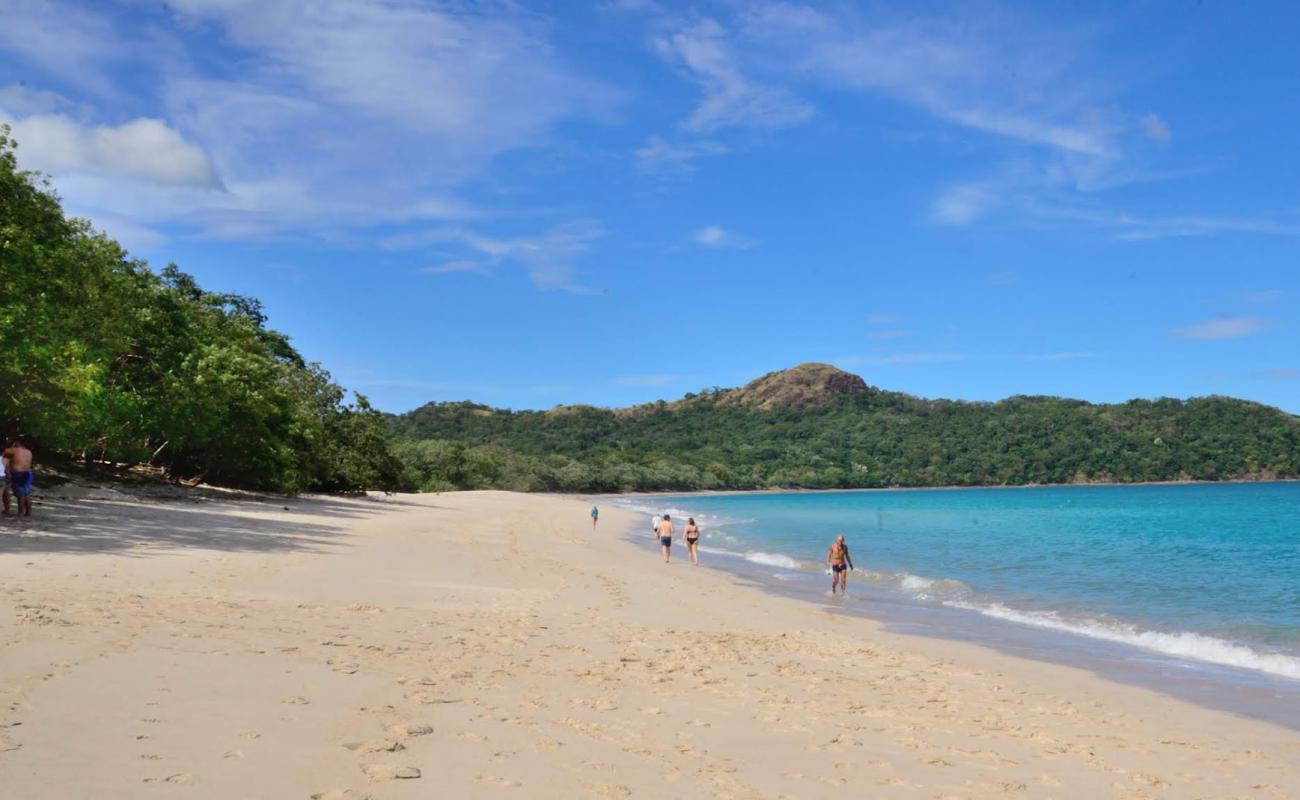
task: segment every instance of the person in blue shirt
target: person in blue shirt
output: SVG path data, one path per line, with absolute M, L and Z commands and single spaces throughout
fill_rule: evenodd
M 593 529 L 597 526 L 599 512 L 597 507 L 593 506 L 590 513 Z

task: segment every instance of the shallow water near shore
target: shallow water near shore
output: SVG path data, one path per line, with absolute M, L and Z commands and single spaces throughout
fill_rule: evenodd
M 851 492 L 610 498 L 608 502 L 647 513 L 644 541 L 649 545 L 649 513 L 694 515 L 702 529 L 702 561 L 736 573 L 765 590 L 835 606 L 844 613 L 869 615 L 900 631 L 988 644 L 1015 654 L 1089 669 L 1111 678 L 1154 688 L 1186 699 L 1300 729 L 1300 483 Z M 836 533 L 845 533 L 856 563 L 848 596 L 831 598 L 821 564 L 828 544 Z

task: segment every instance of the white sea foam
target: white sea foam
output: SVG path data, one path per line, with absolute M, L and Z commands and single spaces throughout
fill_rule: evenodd
M 1091 619 L 1067 619 L 1054 612 L 1024 611 L 1010 608 L 1000 603 L 979 604 L 950 600 L 947 605 L 974 611 L 986 616 L 1041 628 L 1061 631 L 1096 639 L 1125 644 L 1168 655 L 1209 663 L 1248 669 L 1300 680 L 1300 658 L 1274 653 L 1260 652 L 1243 645 L 1204 635 L 1188 632 L 1169 633 L 1139 629 L 1129 624 Z
M 748 551 L 743 556 L 744 559 L 751 562 L 768 566 L 778 567 L 788 569 L 801 569 L 802 563 L 797 560 L 782 554 L 776 554 L 757 551 Z
M 905 572 L 878 572 L 861 570 L 869 581 L 885 587 L 895 587 L 902 591 L 912 593 L 919 599 L 931 599 L 931 593 L 950 598 L 967 596 L 970 591 L 969 586 L 960 580 L 945 578 L 936 579 Z
M 910 591 L 923 591 L 931 589 L 935 585 L 935 580 L 911 574 L 904 574 L 900 581 L 900 587 L 905 590 Z

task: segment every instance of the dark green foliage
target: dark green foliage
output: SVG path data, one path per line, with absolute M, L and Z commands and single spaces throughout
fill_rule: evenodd
M 173 265 L 157 274 L 84 221 L 65 218 L 57 199 L 38 175 L 18 171 L 7 128 L 0 126 L 0 351 L 0 435 L 27 434 L 42 448 L 95 460 L 154 463 L 176 478 L 202 478 L 217 484 L 279 490 L 397 488 L 405 469 L 390 452 L 384 418 L 362 398 L 346 405 L 343 392 L 318 365 L 306 363 L 282 334 L 266 328 L 260 303 L 252 298 L 209 293 Z
M 1300 476 L 1300 419 L 1265 405 L 1223 397 L 1141 400 L 1110 406 L 1050 397 L 1013 397 L 994 404 L 928 400 L 872 389 L 863 394 L 839 398 L 825 408 L 757 410 L 707 392 L 673 404 L 661 403 L 618 411 L 588 408 L 514 412 L 461 403 L 431 404 L 390 420 L 392 433 L 405 441 L 398 450 L 424 488 L 492 487 L 531 490 L 618 492 L 664 490 L 1008 485 L 1110 481 L 1211 480 Z

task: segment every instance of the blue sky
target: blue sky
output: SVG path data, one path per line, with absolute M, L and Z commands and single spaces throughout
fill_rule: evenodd
M 175 262 L 213 289 L 256 295 L 304 353 L 386 410 L 402 411 L 429 400 L 471 399 L 516 409 L 579 402 L 618 406 L 746 380 L 806 360 L 830 361 L 890 390 L 985 401 L 1013 394 L 1057 394 L 1107 402 L 1135 397 L 1234 394 L 1300 412 L 1300 52 L 1293 46 L 1300 12 L 1290 3 L 940 4 L 734 2 L 444 3 L 389 0 L 196 0 L 95 2 L 0 0 L 0 119 L 14 127 L 21 165 L 51 173 L 69 211 L 89 218 L 154 265 Z

